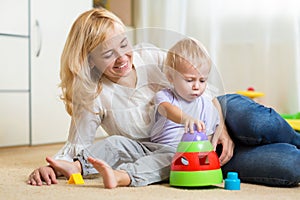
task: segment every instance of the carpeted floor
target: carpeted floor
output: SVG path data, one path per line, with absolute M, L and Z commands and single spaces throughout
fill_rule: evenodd
M 152 199 L 163 200 L 168 199 L 172 200 L 181 199 L 204 199 L 208 200 L 215 199 L 245 200 L 262 199 L 266 200 L 269 199 L 275 200 L 300 199 L 300 186 L 295 188 L 275 188 L 241 183 L 241 190 L 237 191 L 231 191 L 225 190 L 223 184 L 212 187 L 192 189 L 184 189 L 171 187 L 167 184 L 160 184 L 143 187 L 134 188 L 126 187 L 118 188 L 110 190 L 103 188 L 101 176 L 93 179 L 85 179 L 85 185 L 73 185 L 67 184 L 67 179 L 60 179 L 58 184 L 49 186 L 35 187 L 26 184 L 26 180 L 29 173 L 36 167 L 47 164 L 44 160 L 45 156 L 55 154 L 62 145 L 62 144 L 28 147 L 0 148 L 0 172 L 1 176 L 0 187 L 0 199 L 10 200 L 45 199 L 49 200 L 56 199 L 63 199 L 67 200 L 72 199 L 91 200 L 95 199 L 114 200 L 145 200 Z

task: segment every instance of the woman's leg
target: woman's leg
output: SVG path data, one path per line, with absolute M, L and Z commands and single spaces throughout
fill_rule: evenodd
M 111 136 L 94 144 L 90 147 L 82 151 L 75 159 L 80 161 L 83 175 L 94 174 L 105 169 L 99 165 L 103 165 L 96 162 L 91 163 L 87 160 L 90 157 L 104 161 L 112 169 L 127 173 L 130 178 L 130 186 L 143 186 L 162 181 L 169 177 L 170 167 L 171 162 L 176 150 L 176 148 L 165 145 L 148 142 L 141 143 L 121 136 Z
M 234 94 L 231 94 L 218 97 L 225 118 L 225 122 L 229 133 L 235 144 L 235 151 L 233 157 L 227 164 L 222 167 L 224 175 L 229 171 L 235 171 L 240 172 L 241 180 L 247 182 L 276 186 L 293 186 L 298 184 L 300 180 L 300 170 L 296 168 L 300 163 L 300 134 L 293 130 L 287 122 L 277 113 L 273 109 L 265 107 L 244 96 Z
M 106 138 L 95 143 L 91 146 L 87 148 L 82 150 L 73 160 L 79 160 L 82 166 L 82 173 L 84 176 L 99 173 L 94 167 L 88 160 L 89 156 L 90 157 L 101 160 L 107 163 L 112 169 L 116 169 L 118 167 L 123 163 L 128 163 L 134 162 L 141 157 L 146 156 L 152 152 L 146 148 L 142 143 L 132 140 L 122 136 L 110 136 Z
M 300 164 L 300 150 L 293 145 L 285 143 L 278 143 L 274 144 L 270 144 L 253 147 L 254 146 L 236 146 L 234 154 L 232 158 L 227 164 L 222 167 L 224 177 L 226 176 L 227 172 L 232 171 L 238 172 L 241 180 L 243 182 L 266 185 L 271 186 L 284 187 L 288 187 L 297 186 L 300 182 L 300 172 L 299 168 Z
M 172 160 L 176 152 L 176 148 L 166 145 L 156 143 L 146 142 L 142 144 L 144 144 L 152 153 L 148 155 L 141 157 L 134 162 L 128 163 L 125 162 L 118 167 L 117 169 L 125 171 L 129 174 L 131 178 L 131 182 L 130 186 L 145 186 L 154 183 L 156 183 L 167 180 L 169 178 L 171 165 Z
M 104 187 L 110 189 L 115 188 L 119 186 L 129 186 L 131 182 L 130 176 L 129 175 L 126 171 L 120 170 L 115 170 L 113 169 L 103 161 L 98 159 L 95 159 L 91 157 L 89 157 L 88 160 L 95 168 L 101 175 L 103 179 Z
M 89 157 L 88 160 L 95 168 L 101 175 L 103 178 L 104 187 L 109 189 L 114 188 L 118 186 L 129 186 L 130 182 L 131 181 L 129 176 L 125 171 L 119 170 L 114 170 L 103 161 Z M 67 178 L 68 178 L 73 174 L 82 173 L 82 169 L 80 161 L 77 160 L 73 162 L 62 160 L 56 160 L 50 157 L 45 158 L 49 164 L 54 170 L 55 172 L 63 175 Z
M 257 145 L 275 143 L 287 143 L 292 144 L 300 148 L 300 134 L 293 130 L 289 124 L 275 111 L 271 108 L 268 108 L 255 102 L 247 97 L 241 95 L 235 94 L 229 94 L 222 96 L 218 97 L 219 102 L 220 102 L 228 131 L 235 143 L 242 143 L 248 145 Z

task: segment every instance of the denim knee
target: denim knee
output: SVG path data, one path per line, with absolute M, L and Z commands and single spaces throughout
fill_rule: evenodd
M 222 166 L 222 170 L 225 175 L 229 171 L 237 171 L 242 182 L 252 183 L 257 184 L 280 187 L 290 187 L 297 186 L 300 182 L 300 170 L 296 167 L 300 166 L 300 150 L 293 145 L 285 143 L 275 143 L 277 144 L 272 144 L 250 147 L 252 146 L 236 146 L 234 155 L 230 161 L 226 165 Z

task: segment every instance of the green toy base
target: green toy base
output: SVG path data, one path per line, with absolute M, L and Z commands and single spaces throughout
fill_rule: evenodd
M 194 171 L 171 171 L 170 174 L 170 185 L 173 186 L 193 187 L 202 186 L 208 186 L 210 185 L 219 184 L 223 182 L 223 178 L 221 169 L 217 169 L 217 170 Z

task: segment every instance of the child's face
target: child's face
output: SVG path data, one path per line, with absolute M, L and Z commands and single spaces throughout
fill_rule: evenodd
M 205 65 L 201 66 L 199 69 L 196 68 L 188 62 L 184 61 L 182 61 L 177 63 L 176 69 L 173 76 L 172 75 L 171 81 L 177 94 L 187 101 L 192 101 L 198 97 L 202 95 L 205 90 L 207 85 L 207 81 L 209 73 L 209 66 Z

